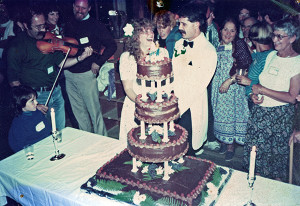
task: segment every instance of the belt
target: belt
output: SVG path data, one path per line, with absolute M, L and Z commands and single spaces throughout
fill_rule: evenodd
M 43 87 L 31 87 L 38 92 L 51 91 L 52 87 L 45 86 Z M 57 87 L 56 85 L 55 87 Z

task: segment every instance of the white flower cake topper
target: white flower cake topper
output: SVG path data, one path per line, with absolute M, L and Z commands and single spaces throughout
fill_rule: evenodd
M 125 27 L 123 28 L 124 34 L 124 36 L 129 37 L 131 37 L 133 34 L 134 28 L 132 24 L 127 23 Z

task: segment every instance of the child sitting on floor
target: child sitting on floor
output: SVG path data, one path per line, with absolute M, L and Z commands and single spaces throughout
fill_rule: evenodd
M 38 102 L 36 101 L 37 95 L 36 91 L 30 87 L 23 85 L 13 88 L 13 95 L 14 105 L 13 105 L 15 112 L 15 118 L 14 118 L 10 129 L 8 138 L 11 149 L 15 152 L 23 149 L 27 145 L 33 144 L 43 139 L 51 134 L 51 126 L 46 118 L 42 112 L 37 109 Z

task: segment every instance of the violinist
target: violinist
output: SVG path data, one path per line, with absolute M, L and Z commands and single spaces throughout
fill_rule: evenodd
M 25 29 L 25 31 L 16 36 L 13 40 L 8 50 L 8 54 L 7 58 L 8 64 L 8 79 L 11 86 L 18 86 L 22 84 L 32 87 L 33 89 L 37 91 L 37 101 L 40 103 L 37 108 L 47 115 L 45 116 L 50 119 L 50 113 L 47 107 L 41 104 L 45 104 L 58 72 L 54 68 L 62 65 L 65 56 L 60 50 L 53 53 L 44 54 L 36 47 L 36 42 L 44 37 L 45 31 L 45 18 L 43 12 L 38 8 L 25 10 L 23 22 Z M 57 129 L 60 130 L 65 127 L 65 119 L 64 100 L 62 96 L 60 86 L 56 84 L 48 106 L 55 108 L 56 121 Z M 92 49 L 88 46 L 81 55 L 76 58 L 68 58 L 65 62 L 64 67 L 69 67 L 78 63 L 78 59 L 83 60 L 92 54 Z
M 94 54 L 84 61 L 80 58 L 80 63 L 72 67 L 64 72 L 66 79 L 66 88 L 74 114 L 79 124 L 79 128 L 86 131 L 95 133 L 106 136 L 107 132 L 104 124 L 99 101 L 99 94 L 96 77 L 102 65 L 113 55 L 116 50 L 116 44 L 110 32 L 106 29 L 105 25 L 90 16 L 89 12 L 91 9 L 91 1 L 87 0 L 75 0 L 73 4 L 73 11 L 74 17 L 66 25 L 65 32 L 65 36 L 72 37 L 78 41 L 80 46 L 91 46 L 94 50 L 99 51 L 104 48 L 103 53 L 100 55 Z

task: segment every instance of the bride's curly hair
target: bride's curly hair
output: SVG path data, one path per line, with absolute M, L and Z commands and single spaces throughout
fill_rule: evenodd
M 140 58 L 141 58 L 142 54 L 140 47 L 140 42 L 139 37 L 140 33 L 145 32 L 146 28 L 151 28 L 153 31 L 154 27 L 154 26 L 151 21 L 145 18 L 140 18 L 142 19 L 133 19 L 130 23 L 134 28 L 133 35 L 130 37 L 126 37 L 125 50 L 129 52 L 131 56 L 132 54 L 137 62 Z

